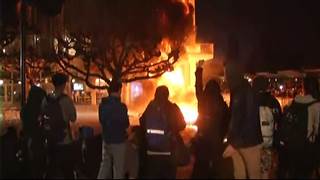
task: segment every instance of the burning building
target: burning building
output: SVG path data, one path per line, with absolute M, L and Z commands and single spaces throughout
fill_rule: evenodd
M 196 31 L 192 31 L 184 45 L 185 52 L 181 53 L 178 62 L 174 64 L 173 68 L 169 71 L 165 72 L 162 76 L 156 79 L 141 81 L 137 81 L 126 84 L 123 90 L 123 100 L 128 106 L 132 124 L 138 124 L 138 119 L 150 101 L 153 97 L 156 87 L 161 85 L 165 85 L 169 88 L 170 94 L 170 100 L 178 104 L 185 118 L 187 124 L 194 124 L 198 115 L 196 95 L 195 94 L 195 77 L 196 63 L 202 59 L 208 61 L 206 67 L 209 67 L 212 63 L 214 55 L 214 45 L 207 43 L 196 43 Z M 161 44 L 162 48 L 162 56 L 166 56 L 166 52 L 170 45 L 168 41 L 163 40 Z M 187 4 L 195 5 L 195 0 L 185 0 L 184 2 L 187 8 Z M 205 73 L 205 81 L 210 77 Z M 195 20 L 193 17 L 193 25 L 195 28 Z M 219 75 L 219 73 L 215 73 L 214 75 Z
M 166 84 L 170 91 L 170 99 L 179 105 L 189 125 L 195 122 L 197 117 L 197 103 L 194 89 L 196 62 L 201 59 L 208 60 L 206 64 L 212 63 L 214 48 L 213 44 L 196 44 L 195 11 L 195 0 L 143 0 L 129 1 L 125 0 L 109 1 L 97 1 L 93 4 L 91 0 L 67 0 L 63 6 L 60 14 L 53 16 L 41 16 L 41 6 L 32 9 L 28 16 L 28 25 L 33 27 L 38 32 L 28 32 L 28 36 L 32 37 L 34 43 L 27 48 L 35 51 L 32 57 L 40 59 L 47 57 L 56 64 L 57 68 L 69 74 L 72 78 L 68 92 L 73 98 L 79 111 L 79 119 L 97 120 L 97 107 L 102 97 L 107 95 L 106 88 L 115 74 L 121 72 L 121 79 L 124 84 L 123 93 L 123 101 L 128 105 L 132 124 L 136 124 L 139 117 L 151 99 L 157 86 Z M 53 90 L 48 84 L 48 77 L 43 77 L 40 71 L 40 76 L 34 81 L 49 91 Z M 120 59 L 127 56 L 120 56 L 118 51 L 124 52 L 129 47 L 135 51 L 128 52 L 129 59 Z M 81 11 L 81 21 L 74 21 L 78 16 Z M 205 68 L 204 76 L 206 80 L 206 71 L 212 68 Z M 90 105 L 90 108 L 81 106 L 83 104 Z M 110 46 L 120 44 L 120 48 Z M 138 55 L 140 59 L 129 57 Z M 124 40 L 118 44 L 118 40 Z M 89 110 L 91 115 L 87 116 Z M 154 64 L 161 64 L 155 67 Z M 10 53 L 6 51 L 5 55 Z

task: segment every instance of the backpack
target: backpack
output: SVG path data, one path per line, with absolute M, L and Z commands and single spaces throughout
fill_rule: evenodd
M 260 106 L 259 109 L 260 121 L 262 137 L 263 137 L 263 147 L 267 148 L 272 147 L 273 143 L 274 125 L 274 120 L 273 113 L 271 108 L 267 106 Z
M 293 101 L 291 105 L 285 110 L 283 118 L 280 125 L 280 145 L 286 147 L 290 149 L 303 149 L 305 146 L 307 142 L 308 114 L 308 107 L 317 102 L 319 101 L 314 101 L 307 104 L 300 103 Z
M 151 103 L 146 114 L 145 122 L 146 134 L 147 150 L 152 152 L 159 153 L 159 152 L 163 155 L 170 155 L 171 150 L 171 129 L 167 118 L 168 113 L 167 113 L 157 105 L 155 103 Z
M 60 100 L 66 96 L 67 95 L 60 95 L 59 97 L 55 98 L 51 96 L 46 96 L 46 100 L 47 102 L 45 106 L 44 106 L 42 110 L 39 118 L 40 124 L 41 129 L 44 136 L 48 142 L 48 143 L 52 144 L 56 144 L 63 141 L 66 136 L 67 135 L 65 131 L 68 127 L 68 123 L 64 120 L 63 115 L 62 109 L 60 105 Z

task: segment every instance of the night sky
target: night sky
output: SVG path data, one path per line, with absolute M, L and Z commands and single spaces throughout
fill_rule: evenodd
M 318 1 L 314 0 L 196 0 L 196 8 L 197 38 L 199 42 L 215 42 L 215 58 L 224 60 L 226 56 L 226 51 L 229 45 L 230 39 L 238 42 L 239 52 L 239 57 L 233 60 L 245 65 L 248 71 L 269 71 L 285 69 L 320 68 L 319 53 L 320 45 L 320 14 Z M 16 0 L 1 0 L 0 6 L 1 24 L 4 25 L 16 26 L 18 22 L 14 12 Z M 36 4 L 40 0 L 28 0 Z M 49 13 L 56 13 L 51 9 Z M 61 3 L 64 0 L 57 0 Z
M 319 56 L 320 28 L 320 13 L 317 1 L 291 0 L 239 0 L 198 0 L 196 7 L 197 37 L 199 42 L 215 42 L 216 58 L 224 59 L 230 38 L 235 39 L 239 42 L 239 49 L 240 53 L 237 59 L 233 60 L 245 65 L 248 71 L 269 71 L 285 69 L 320 68 Z

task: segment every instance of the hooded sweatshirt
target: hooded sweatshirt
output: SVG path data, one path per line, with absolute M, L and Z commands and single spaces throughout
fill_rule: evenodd
M 128 112 L 126 105 L 122 103 L 119 97 L 111 96 L 110 96 L 106 98 L 103 98 L 101 103 L 99 106 L 99 120 L 101 124 L 103 131 L 103 139 L 105 143 L 110 144 L 116 144 L 123 143 L 126 141 L 127 137 L 127 133 L 126 129 L 129 127 L 129 123 Z
M 231 108 L 231 118 L 228 135 L 227 136 L 228 141 L 233 147 L 238 148 L 245 148 L 252 147 L 257 145 L 262 144 L 263 140 L 262 138 L 260 122 L 259 113 L 259 108 L 257 98 L 251 87 L 247 81 L 242 81 L 243 84 L 236 89 L 231 90 L 231 100 L 230 104 Z
M 318 102 L 313 104 L 308 107 L 308 131 L 307 136 L 310 142 L 314 142 L 315 141 L 315 137 L 317 137 L 319 129 L 320 113 L 320 102 Z M 303 95 L 297 95 L 294 100 L 298 103 L 308 104 L 309 103 L 310 103 L 317 100 L 310 95 L 301 96 Z

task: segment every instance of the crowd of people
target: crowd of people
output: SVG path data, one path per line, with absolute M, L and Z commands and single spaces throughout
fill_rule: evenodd
M 154 98 L 148 105 L 140 118 L 140 126 L 130 127 L 127 106 L 121 102 L 122 83 L 113 79 L 108 90 L 109 96 L 102 99 L 98 111 L 102 132 L 100 139 L 100 146 L 96 146 L 101 155 L 100 167 L 93 175 L 97 179 L 149 178 L 172 179 L 176 178 L 177 168 L 193 163 L 193 170 L 190 178 L 233 178 L 240 179 L 244 178 L 257 179 L 280 178 L 306 178 L 319 177 L 319 143 L 320 97 L 318 80 L 314 77 L 306 76 L 303 83 L 304 93 L 296 96 L 290 105 L 282 109 L 278 101 L 269 91 L 267 78 L 261 77 L 256 77 L 251 85 L 244 77 L 244 72 L 236 64 L 226 63 L 225 77 L 230 89 L 230 106 L 224 101 L 218 80 L 211 79 L 203 87 L 202 68 L 203 60 L 197 64 L 195 88 L 199 115 L 196 124 L 199 130 L 189 144 L 184 144 L 180 133 L 187 127 L 178 105 L 169 100 L 170 92 L 166 86 L 157 87 Z M 84 157 L 84 143 L 79 143 L 73 148 L 77 137 L 72 130 L 77 117 L 76 110 L 71 98 L 63 92 L 68 81 L 68 77 L 60 72 L 51 77 L 55 90 L 48 96 L 44 90 L 36 86 L 32 86 L 28 96 L 27 103 L 21 110 L 21 117 L 23 124 L 25 155 L 28 177 L 39 178 L 80 178 L 81 162 L 90 161 L 91 156 Z M 1 165 L 1 172 L 13 171 L 6 165 Z M 4 152 L 0 155 L 4 158 Z M 7 177 L 1 173 L 1 177 Z

